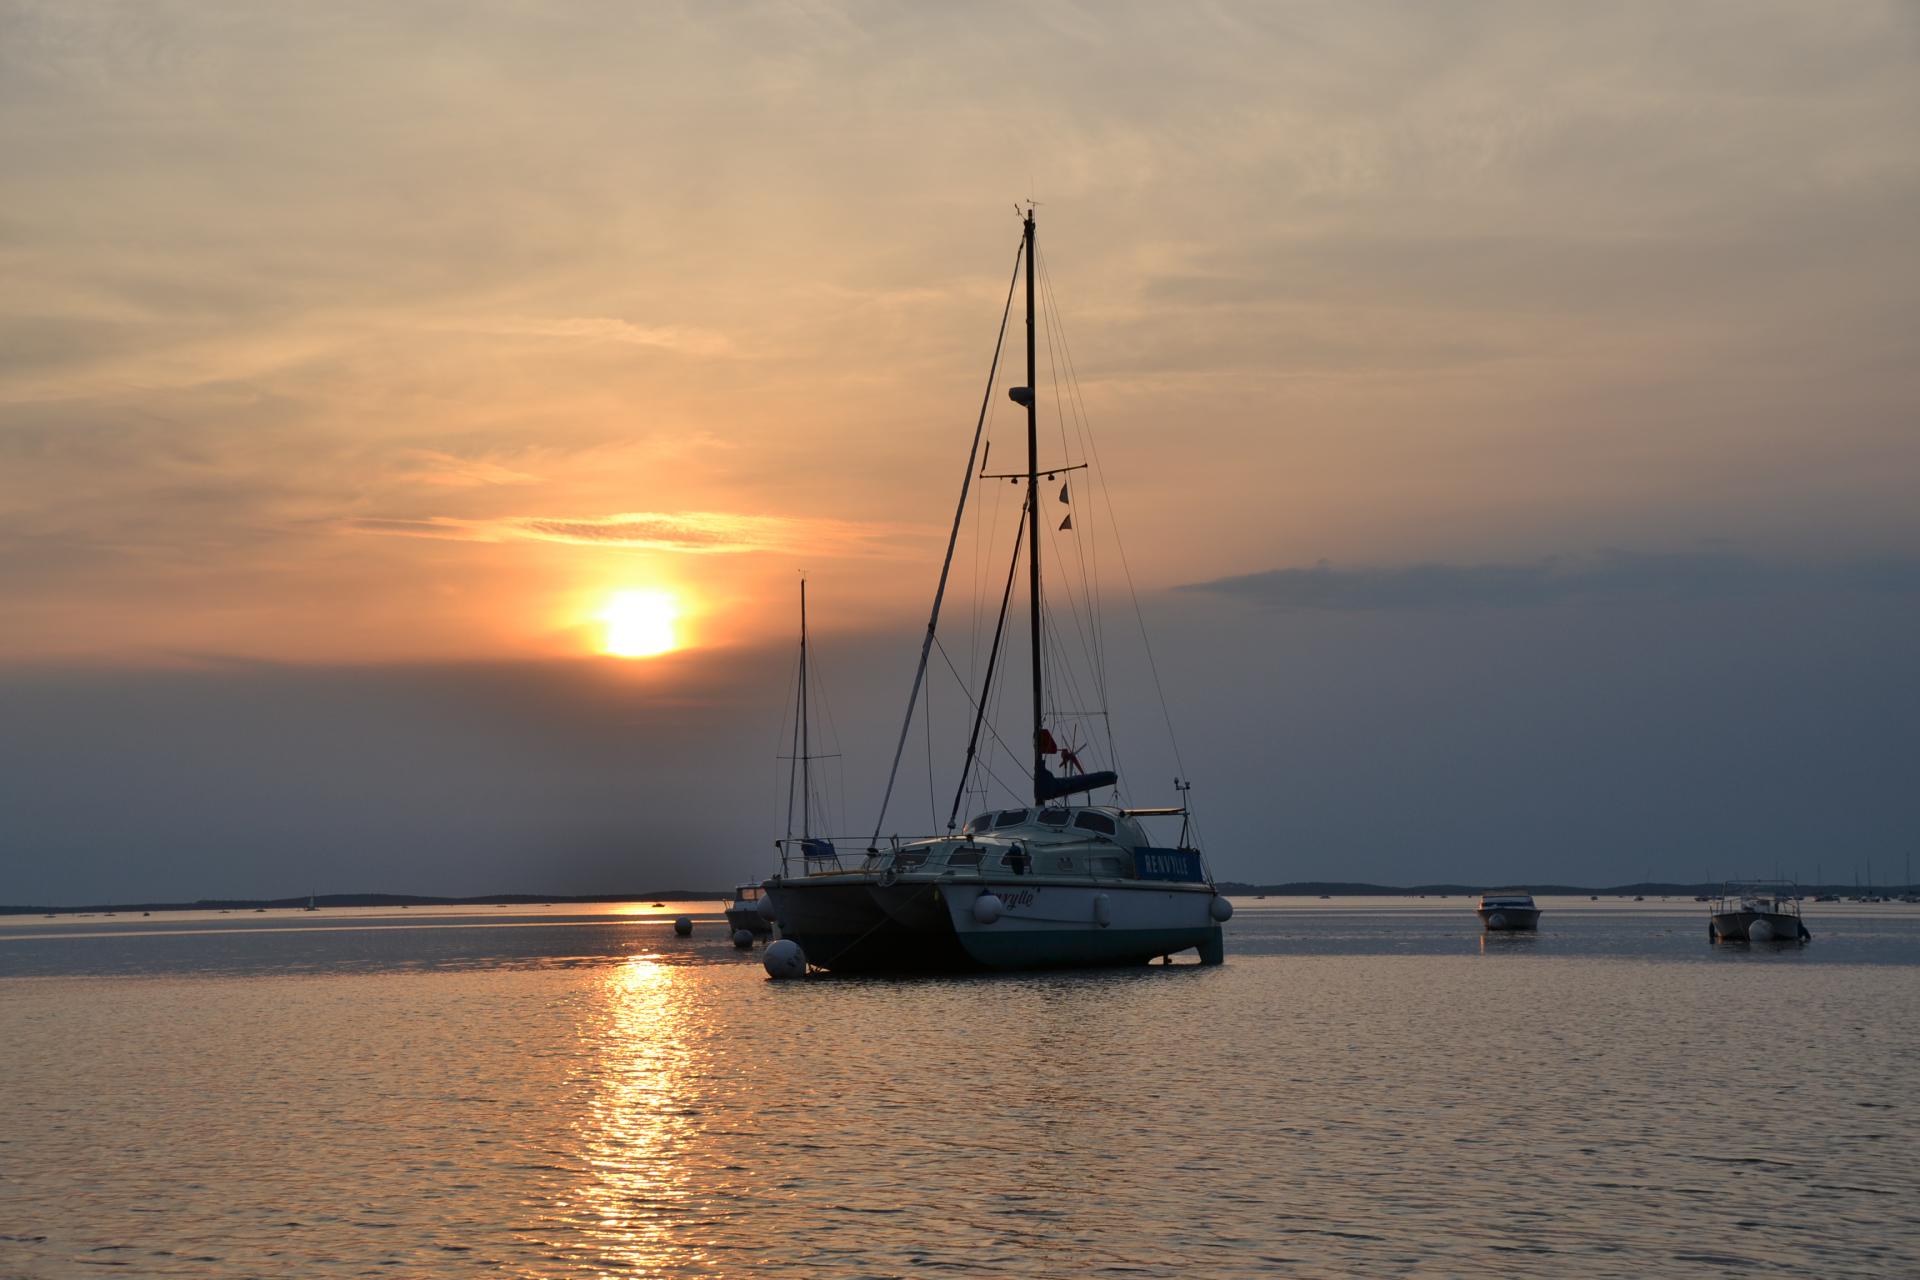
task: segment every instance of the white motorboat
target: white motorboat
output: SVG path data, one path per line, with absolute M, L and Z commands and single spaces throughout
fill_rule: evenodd
M 1187 782 L 1175 780 L 1182 804 L 1146 808 L 1093 800 L 1094 793 L 1119 790 L 1116 770 L 1085 765 L 1093 746 L 1055 740 L 1077 713 L 1110 730 L 1104 709 L 1090 716 L 1047 701 L 1047 681 L 1059 681 L 1063 654 L 1043 649 L 1041 480 L 1060 486 L 1058 501 L 1069 502 L 1064 476 L 1088 465 L 1064 460 L 1050 467 L 1039 464 L 1035 347 L 1035 234 L 1031 207 L 1023 215 L 1021 253 L 1026 289 L 1026 381 L 1007 393 L 1025 412 L 1025 470 L 989 475 L 980 446 L 993 393 L 991 372 L 901 734 L 873 838 L 856 866 L 845 866 L 834 842 L 804 833 L 781 840 L 782 871 L 764 884 L 783 937 L 799 944 L 811 966 L 839 972 L 1001 969 L 1137 964 L 1191 950 L 1207 965 L 1223 960 L 1222 924 L 1232 913 L 1193 841 Z M 921 693 L 977 458 L 981 478 L 1025 485 L 1018 529 L 981 688 L 966 693 L 974 709 L 973 726 L 945 835 L 916 840 L 879 839 Z M 1024 541 L 1027 566 L 1031 757 L 1017 760 L 1019 746 L 1005 746 L 1025 776 L 1019 791 L 985 766 L 979 751 L 983 726 L 991 743 L 1019 742 L 1021 733 L 1003 737 L 986 723 Z M 956 831 L 962 803 L 975 779 L 983 796 L 990 782 L 1014 794 L 1014 804 L 986 809 Z M 1150 838 L 1141 820 L 1181 818 L 1179 837 L 1169 845 Z M 1071 689 L 1077 699 L 1106 686 L 1097 678 Z M 1050 519 L 1046 534 L 1071 529 L 1071 509 L 1055 530 Z M 1075 607 L 1094 613 L 1083 591 Z
M 1728 884 L 1710 907 L 1709 936 L 1712 942 L 1740 942 L 1757 943 L 1776 942 L 1803 943 L 1811 940 L 1811 934 L 1802 920 L 1799 889 L 1792 881 L 1755 881 L 1742 884 Z
M 1488 932 L 1514 931 L 1519 932 L 1537 931 L 1540 912 L 1530 894 L 1524 890 L 1502 890 L 1482 893 L 1477 902 L 1476 913 Z

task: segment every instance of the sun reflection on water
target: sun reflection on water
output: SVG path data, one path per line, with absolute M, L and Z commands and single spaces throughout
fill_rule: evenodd
M 695 1159 L 701 1112 L 694 1086 L 708 1042 L 700 1001 L 685 967 L 664 956 L 639 953 L 611 970 L 600 988 L 596 1024 L 581 1030 L 599 1041 L 596 1085 L 575 1125 L 581 1161 L 590 1177 L 578 1190 L 574 1223 L 592 1243 L 597 1265 L 649 1274 L 701 1270 L 699 1245 L 677 1234 L 698 1218 Z

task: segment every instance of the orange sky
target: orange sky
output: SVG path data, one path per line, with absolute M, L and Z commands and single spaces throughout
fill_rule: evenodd
M 1660 3 L 720 4 L 0 0 L 0 774 L 13 892 L 45 899 L 343 889 L 610 891 L 760 874 L 783 820 L 779 730 L 802 572 L 838 730 L 838 807 L 855 827 L 874 820 L 1028 198 L 1161 666 L 1120 668 L 1111 700 L 1132 798 L 1163 803 L 1175 772 L 1195 778 L 1211 856 L 1224 877 L 1628 881 L 1664 859 L 1689 879 L 1846 848 L 1887 857 L 1911 844 L 1920 593 L 1920 10 L 1899 0 Z M 934 830 L 950 800 L 982 632 L 973 601 L 998 589 L 1014 497 L 1003 484 L 979 495 L 998 542 L 966 530 L 932 700 L 903 770 L 923 793 L 886 820 Z M 619 593 L 673 593 L 680 653 L 628 661 L 594 656 Z M 993 394 L 996 469 L 1018 455 L 1013 366 Z M 1156 744 L 1160 675 L 1185 745 Z M 1076 531 L 1103 523 L 1076 477 Z M 1110 545 L 1102 551 L 1108 604 L 1123 603 Z
M 1913 313 L 1920 104 L 1914 9 L 1895 5 L 1475 6 L 1024 7 L 950 14 L 941 6 L 521 7 L 154 5 L 5 6 L 0 423 L 0 660 L 151 661 L 184 652 L 312 661 L 550 657 L 592 648 L 590 620 L 620 588 L 681 592 L 688 639 L 722 645 L 786 627 L 796 570 L 813 573 L 841 602 L 823 628 L 908 620 L 924 611 L 1017 235 L 1014 200 L 1030 195 L 1139 576 L 1146 588 L 1319 561 L 1365 565 L 1724 545 L 1801 557 L 1915 550 Z

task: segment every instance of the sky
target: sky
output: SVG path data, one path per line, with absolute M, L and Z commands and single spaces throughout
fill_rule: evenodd
M 840 832 L 872 833 L 1030 199 L 1055 312 L 1041 367 L 1072 365 L 1082 410 L 1046 447 L 1099 468 L 1073 477 L 1080 534 L 1120 532 L 1093 574 L 1115 644 L 1108 698 L 1130 801 L 1159 804 L 1187 776 L 1213 869 L 1225 879 L 1610 883 L 1774 873 L 1889 879 L 1920 839 L 1920 17 L 1907 3 L 1062 5 L 0 3 L 0 903 L 353 892 L 608 892 L 722 884 L 766 873 L 785 822 L 785 727 L 802 572 L 834 736 L 830 809 Z M 1016 502 L 980 487 L 961 542 L 949 635 L 886 828 L 919 835 L 943 825 L 967 727 L 954 667 L 974 673 Z M 648 659 L 607 654 L 606 611 L 621 591 L 670 597 L 677 648 Z M 996 470 L 1020 447 L 1004 367 L 988 399 Z

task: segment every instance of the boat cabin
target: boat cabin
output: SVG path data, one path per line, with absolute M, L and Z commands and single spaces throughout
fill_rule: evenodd
M 983 812 L 966 824 L 962 834 L 969 836 L 990 835 L 1001 838 L 1110 842 L 1130 849 L 1152 844 L 1137 821 L 1121 810 L 1111 807 L 1048 806 L 1040 808 L 1021 808 Z

